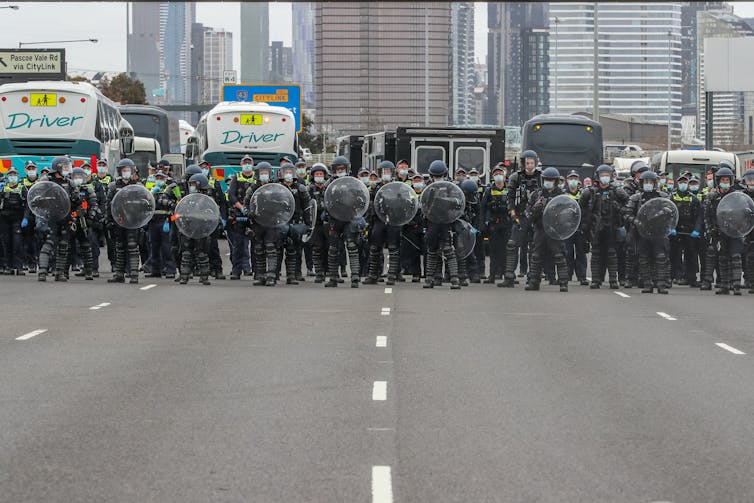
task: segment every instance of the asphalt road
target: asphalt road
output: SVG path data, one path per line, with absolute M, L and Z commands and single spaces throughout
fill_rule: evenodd
M 4 313 L 0 336 L 0 501 L 17 502 L 593 502 L 746 502 L 754 500 L 754 342 L 750 296 L 720 298 L 710 293 L 675 286 L 667 296 L 590 289 L 574 285 L 566 295 L 547 285 L 538 293 L 476 285 L 457 292 L 445 287 L 428 291 L 415 284 L 328 289 L 310 282 L 299 286 L 252 287 L 250 279 L 179 286 L 171 280 L 141 280 L 140 285 L 107 285 L 101 280 L 38 284 L 33 277 L 0 277 Z M 37 330 L 47 330 L 25 340 L 16 339 Z

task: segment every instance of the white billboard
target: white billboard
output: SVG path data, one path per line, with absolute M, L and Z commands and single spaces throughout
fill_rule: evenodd
M 705 38 L 704 43 L 704 73 L 705 91 L 712 92 L 731 92 L 754 91 L 754 67 L 751 63 L 751 57 L 754 52 L 754 37 L 741 37 L 739 38 Z

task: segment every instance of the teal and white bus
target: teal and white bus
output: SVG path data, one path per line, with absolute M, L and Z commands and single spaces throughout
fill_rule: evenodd
M 212 175 L 218 181 L 224 184 L 224 179 L 240 171 L 240 160 L 247 154 L 252 156 L 255 164 L 266 161 L 275 167 L 279 166 L 283 158 L 288 157 L 293 163 L 297 159 L 298 141 L 294 116 L 290 111 L 284 108 L 256 102 L 221 102 L 202 117 L 197 125 L 194 136 L 187 146 L 186 159 L 205 160 L 212 166 Z
M 53 157 L 60 155 L 69 155 L 77 167 L 87 160 L 95 167 L 97 159 L 107 159 L 111 171 L 123 156 L 133 151 L 133 131 L 129 123 L 122 118 L 116 105 L 91 84 L 83 82 L 53 81 L 38 81 L 23 83 L 0 84 L 0 172 L 4 172 L 12 166 L 18 169 L 20 174 L 24 172 L 23 167 L 28 160 L 34 161 L 40 169 L 50 164 Z

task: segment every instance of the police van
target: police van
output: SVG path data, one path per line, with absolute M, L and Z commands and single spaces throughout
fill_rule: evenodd
M 387 131 L 364 136 L 362 151 L 362 166 L 376 170 L 381 161 L 388 160 L 395 162 L 402 159 L 408 160 L 410 166 L 422 174 L 427 174 L 429 166 L 433 160 L 442 160 L 448 165 L 450 177 L 454 177 L 456 169 L 463 168 L 468 172 L 472 168 L 477 168 L 486 184 L 489 180 L 490 168 L 505 159 L 505 132 L 504 128 L 484 127 L 472 128 L 450 127 L 399 127 L 394 131 Z
M 655 156 L 652 160 L 651 168 L 657 172 L 667 173 L 668 177 L 677 178 L 682 172 L 689 171 L 692 175 L 703 179 L 708 171 L 713 167 L 717 167 L 721 161 L 725 160 L 731 162 L 735 168 L 734 172 L 737 179 L 740 179 L 742 175 L 742 164 L 736 154 L 732 152 L 697 150 L 674 150 L 663 152 Z

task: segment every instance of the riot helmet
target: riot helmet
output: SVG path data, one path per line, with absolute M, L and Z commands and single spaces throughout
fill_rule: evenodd
M 448 168 L 445 162 L 441 160 L 435 160 L 430 163 L 428 171 L 429 175 L 434 178 L 442 178 L 446 176 L 448 172 Z
M 189 185 L 189 192 L 195 192 L 199 190 L 205 190 L 209 188 L 209 182 L 207 177 L 200 173 L 191 175 L 188 181 Z M 191 190 L 193 186 L 196 189 Z

